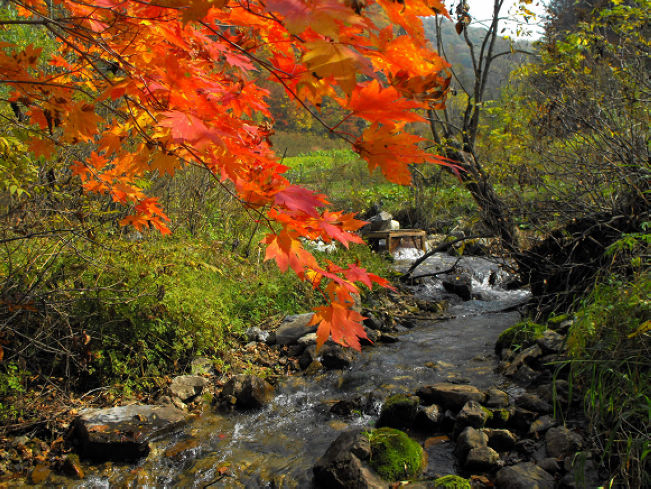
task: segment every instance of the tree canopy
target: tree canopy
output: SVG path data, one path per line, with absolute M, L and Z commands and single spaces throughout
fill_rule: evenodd
M 320 264 L 303 246 L 301 238 L 340 241 L 344 246 L 362 241 L 354 232 L 364 224 L 352 215 L 329 209 L 326 197 L 291 184 L 269 141 L 273 123 L 268 107 L 269 92 L 259 84 L 264 80 L 280 85 L 293 100 L 323 124 L 317 112 L 326 97 L 342 108 L 344 120 L 326 129 L 347 140 L 372 170 L 379 167 L 389 181 L 408 184 L 410 163 L 448 163 L 418 147 L 421 139 L 405 130 L 406 123 L 424 120 L 416 111 L 443 105 L 449 81 L 446 62 L 428 47 L 419 16 L 448 15 L 441 0 L 378 1 L 300 0 L 234 1 L 223 0 L 141 1 L 12 0 L 0 25 L 5 31 L 20 26 L 44 32 L 55 42 L 56 51 L 45 55 L 39 46 L 0 42 L 0 82 L 10 88 L 9 102 L 15 116 L 4 119 L 28 132 L 28 147 L 33 157 L 56 158 L 64 152 L 73 157 L 72 174 L 87 192 L 109 195 L 114 202 L 128 206 L 132 212 L 119 223 L 169 233 L 168 219 L 160 203 L 144 191 L 147 179 L 192 165 L 206 169 L 223 186 L 226 182 L 253 219 L 268 225 L 266 258 L 275 260 L 281 270 L 290 269 L 324 293 L 329 303 L 316 311 L 320 345 L 331 335 L 337 341 L 359 349 L 358 337 L 364 337 L 360 315 L 351 310 L 357 283 L 387 285 L 386 281 L 354 264 L 343 267 L 330 263 Z M 358 133 L 345 132 L 341 123 L 348 120 L 364 120 Z

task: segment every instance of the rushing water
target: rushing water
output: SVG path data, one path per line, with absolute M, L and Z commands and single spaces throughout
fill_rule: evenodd
M 472 271 L 474 291 L 480 300 L 453 303 L 448 311 L 452 319 L 438 322 L 419 322 L 414 328 L 400 333 L 400 342 L 365 349 L 350 370 L 328 373 L 315 377 L 292 377 L 282 382 L 272 403 L 258 412 L 227 414 L 207 413 L 195 420 L 176 436 L 153 443 L 150 455 L 136 466 L 105 465 L 89 471 L 89 476 L 83 482 L 66 482 L 67 487 L 97 488 L 101 487 L 276 488 L 312 488 L 312 466 L 342 430 L 349 426 L 372 426 L 381 405 L 375 400 L 395 392 L 412 392 L 419 386 L 442 381 L 469 382 L 481 388 L 501 383 L 502 379 L 495 373 L 496 359 L 493 352 L 493 345 L 499 333 L 520 319 L 518 312 L 504 312 L 526 299 L 526 292 L 503 290 L 489 285 L 489 275 L 504 275 L 502 265 L 478 258 L 463 259 L 456 264 Z M 429 456 L 428 475 L 455 473 L 451 443 L 426 444 Z M 361 396 L 371 407 L 349 418 L 336 417 L 329 412 L 333 401 Z M 430 279 L 414 289 L 419 296 L 437 300 L 454 298 L 445 293 L 436 279 Z M 418 274 L 447 269 L 458 260 L 444 255 L 436 255 L 420 267 Z

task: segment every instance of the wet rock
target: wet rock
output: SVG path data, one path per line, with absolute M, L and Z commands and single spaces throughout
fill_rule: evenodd
M 523 439 L 516 442 L 515 448 L 518 452 L 524 455 L 528 458 L 532 458 L 533 456 L 541 447 L 544 448 L 544 442 L 531 439 Z
M 141 457 L 146 456 L 149 451 L 149 441 L 153 439 L 176 430 L 186 422 L 187 418 L 183 411 L 170 406 L 133 405 L 101 409 L 92 409 L 84 410 L 72 423 L 69 438 L 72 444 L 81 456 L 96 460 L 133 461 Z
M 472 280 L 469 274 L 461 273 L 463 274 L 451 275 L 447 275 L 442 278 L 442 284 L 446 291 L 457 295 L 465 301 L 472 299 Z
M 526 387 L 530 385 L 539 378 L 540 374 L 527 365 L 522 365 L 517 371 L 513 377 L 513 380 L 518 384 L 522 386 Z
M 330 446 L 322 457 L 318 459 L 313 469 L 315 486 L 325 489 L 388 489 L 388 483 L 382 480 L 366 463 L 371 457 L 370 441 L 359 428 L 341 434 Z
M 484 433 L 488 436 L 488 445 L 498 451 L 507 451 L 512 449 L 515 445 L 517 441 L 517 437 L 507 429 L 501 429 L 485 428 L 480 431 Z
M 547 452 L 550 457 L 557 458 L 561 458 L 566 456 L 579 450 L 583 444 L 583 441 L 580 435 L 562 426 L 550 428 L 545 434 L 545 441 Z
M 541 348 L 544 354 L 557 353 L 561 352 L 564 349 L 565 337 L 555 331 L 551 330 L 546 330 L 541 337 L 536 340 L 536 344 Z
M 557 424 L 556 420 L 550 416 L 546 415 L 535 420 L 531 425 L 529 430 L 529 434 L 535 434 L 542 433 L 546 431 Z
M 538 462 L 538 466 L 547 472 L 551 474 L 555 474 L 561 472 L 561 467 L 557 460 L 553 458 L 549 457 Z
M 471 426 L 474 428 L 480 428 L 484 426 L 491 415 L 489 411 L 476 401 L 470 400 L 463 407 L 456 416 L 456 422 L 459 430 L 466 426 Z
M 305 370 L 315 361 L 317 357 L 316 352 L 316 345 L 311 345 L 306 347 L 299 359 L 299 365 L 301 369 Z
M 399 342 L 399 338 L 397 336 L 390 334 L 382 332 L 379 337 L 378 340 L 380 342 L 389 344 Z
M 380 331 L 384 329 L 385 327 L 384 323 L 379 319 L 371 312 L 367 312 L 363 315 L 367 317 L 363 321 L 364 326 L 369 329 Z
M 491 417 L 488 421 L 487 426 L 495 428 L 503 428 L 511 425 L 510 421 L 512 416 L 515 412 L 515 408 L 511 406 L 507 408 L 503 408 L 491 409 Z
M 474 471 L 485 471 L 487 472 L 495 470 L 498 466 L 499 460 L 499 454 L 494 449 L 487 447 L 479 447 L 470 450 L 467 455 L 464 466 L 467 470 Z
M 543 414 L 551 413 L 553 407 L 547 402 L 542 399 L 538 396 L 530 393 L 526 393 L 516 398 L 515 402 L 516 406 L 532 411 Z
M 350 348 L 346 348 L 332 342 L 327 342 L 320 351 L 321 362 L 323 365 L 326 370 L 344 369 L 350 367 L 354 360 L 354 351 Z
M 417 396 L 411 396 L 403 394 L 398 394 L 388 397 L 382 407 L 380 415 L 377 424 L 378 427 L 386 426 L 399 429 L 409 428 L 413 425 L 418 411 L 419 399 Z
M 306 313 L 304 314 L 293 315 L 285 317 L 285 318 L 275 333 L 275 343 L 279 345 L 288 345 L 296 343 L 298 339 L 306 334 L 316 332 L 317 328 L 317 325 L 309 325 L 314 313 Z
M 486 447 L 488 443 L 488 435 L 471 427 L 466 427 L 456 439 L 455 454 L 460 460 L 464 460 L 468 453 L 473 449 L 484 447 Z
M 495 387 L 490 387 L 486 392 L 486 398 L 485 405 L 490 408 L 504 408 L 508 407 L 509 403 L 509 398 L 507 393 Z
M 309 376 L 313 376 L 316 375 L 323 370 L 323 366 L 320 361 L 316 360 L 312 362 L 311 362 L 305 370 L 305 374 Z
M 175 377 L 169 387 L 169 391 L 172 396 L 177 398 L 184 402 L 190 401 L 202 392 L 205 387 L 210 383 L 207 378 L 195 375 L 184 375 Z
M 422 387 L 416 391 L 422 402 L 426 405 L 435 403 L 441 405 L 444 409 L 459 410 L 469 401 L 483 402 L 484 398 L 484 394 L 475 387 L 470 385 L 462 385 L 447 383 L 441 383 Z
M 381 333 L 373 329 L 366 327 L 364 328 L 367 338 L 360 338 L 360 343 L 367 346 L 376 344 L 379 340 Z
M 232 403 L 237 407 L 243 409 L 254 409 L 259 408 L 266 404 L 273 398 L 274 388 L 266 381 L 258 377 L 251 375 L 237 375 L 230 379 L 225 385 L 220 395 L 220 399 L 225 399 Z
M 250 342 L 267 342 L 269 339 L 269 332 L 261 330 L 259 327 L 251 327 L 246 330 L 245 335 L 246 339 Z
M 554 489 L 554 477 L 541 468 L 530 462 L 526 462 L 512 466 L 503 468 L 498 471 L 496 479 L 497 485 L 500 489 Z
M 514 411 L 509 421 L 509 425 L 518 430 L 522 432 L 528 432 L 532 423 L 535 421 L 538 416 L 538 413 L 528 410 L 523 408 L 517 407 Z
M 362 408 L 362 402 L 361 398 L 357 397 L 356 398 L 341 400 L 333 404 L 330 410 L 331 413 L 340 416 L 349 416 L 357 412 L 361 412 Z
M 504 373 L 508 376 L 514 376 L 522 366 L 527 365 L 532 365 L 535 360 L 539 358 L 543 355 L 542 349 L 536 344 L 518 353 Z
M 414 423 L 419 430 L 430 433 L 442 430 L 442 422 L 444 418 L 444 413 L 442 413 L 438 405 L 433 404 L 429 406 L 419 406 Z

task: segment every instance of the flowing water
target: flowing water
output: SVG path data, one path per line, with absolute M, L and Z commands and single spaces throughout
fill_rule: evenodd
M 437 322 L 419 321 L 414 328 L 399 333 L 400 342 L 364 349 L 350 370 L 327 373 L 316 377 L 292 377 L 282 382 L 274 400 L 262 410 L 249 413 L 222 414 L 208 413 L 201 416 L 174 437 L 153 443 L 150 455 L 136 466 L 107 465 L 91 470 L 86 480 L 74 484 L 67 482 L 68 487 L 98 488 L 103 487 L 272 488 L 312 488 L 312 466 L 342 430 L 352 426 L 372 426 L 381 406 L 378 400 L 393 392 L 412 392 L 419 386 L 442 381 L 469 382 L 482 389 L 503 381 L 495 371 L 496 361 L 492 348 L 499 333 L 520 319 L 518 312 L 508 310 L 527 300 L 525 291 L 507 291 L 488 285 L 491 274 L 499 280 L 503 274 L 501 265 L 479 258 L 463 259 L 458 265 L 472 271 L 474 289 L 477 299 L 452 304 L 448 310 L 451 319 Z M 455 473 L 452 443 L 442 442 L 428 447 L 429 463 L 427 471 L 430 475 Z M 347 418 L 331 415 L 330 408 L 334 401 L 358 396 L 367 401 L 367 409 Z M 435 278 L 413 288 L 418 296 L 435 300 L 448 299 L 455 302 L 453 297 L 446 294 Z M 436 255 L 419 268 L 418 275 L 449 268 L 457 259 L 444 255 Z M 405 263 L 396 265 L 406 270 Z

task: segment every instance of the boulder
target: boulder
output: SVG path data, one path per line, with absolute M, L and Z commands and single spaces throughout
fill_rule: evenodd
M 361 412 L 363 408 L 362 401 L 361 397 L 355 397 L 355 398 L 340 400 L 333 404 L 330 410 L 331 413 L 340 416 L 349 416 L 357 412 Z
M 490 408 L 504 408 L 508 407 L 509 403 L 509 398 L 507 393 L 495 387 L 490 387 L 486 392 L 486 398 L 485 405 Z
M 535 434 L 542 433 L 546 431 L 557 424 L 556 420 L 552 416 L 546 415 L 535 420 L 530 426 L 529 430 L 529 434 Z
M 545 401 L 538 396 L 534 394 L 529 393 L 525 393 L 518 397 L 515 401 L 516 406 L 532 411 L 543 414 L 551 413 L 552 407 L 549 403 Z
M 518 437 L 506 429 L 483 428 L 485 429 L 480 430 L 488 436 L 488 445 L 498 451 L 507 451 L 512 449 L 515 445 Z
M 266 381 L 256 376 L 243 374 L 232 377 L 224 386 L 220 395 L 221 399 L 241 409 L 252 409 L 259 408 L 267 403 L 273 398 L 274 388 Z
M 517 407 L 510 418 L 509 423 L 510 426 L 522 432 L 528 432 L 532 423 L 537 419 L 538 415 L 537 413 L 523 408 Z
M 522 365 L 513 376 L 513 380 L 518 384 L 525 387 L 530 385 L 537 380 L 540 376 L 540 374 L 527 365 Z
M 527 462 L 500 469 L 497 473 L 496 480 L 497 486 L 501 489 L 554 489 L 554 477 L 541 468 L 530 462 Z
M 363 315 L 367 317 L 362 321 L 366 329 L 367 328 L 379 331 L 384 329 L 385 327 L 384 323 L 379 319 L 371 312 L 367 312 Z
M 309 333 L 317 332 L 317 325 L 309 325 L 314 313 L 305 313 L 303 314 L 293 315 L 285 317 L 283 321 L 275 333 L 275 343 L 279 345 L 288 345 L 296 343 L 298 339 Z
M 536 343 L 542 350 L 544 354 L 560 353 L 564 349 L 565 337 L 555 331 L 551 330 L 547 330 L 543 332 L 542 336 L 537 339 Z
M 579 450 L 583 444 L 582 436 L 570 430 L 563 426 L 548 429 L 545 436 L 545 443 L 548 456 L 555 458 L 562 458 Z
M 179 409 L 169 406 L 137 405 L 130 405 L 101 409 L 89 409 L 82 411 L 78 417 L 72 422 L 69 437 L 70 442 L 81 456 L 98 461 L 134 461 L 149 454 L 149 441 L 174 431 L 181 427 L 187 420 L 187 415 Z
M 419 399 L 417 396 L 411 396 L 403 394 L 395 394 L 386 399 L 382 407 L 377 424 L 378 427 L 388 426 L 394 428 L 402 429 L 411 427 L 414 423 L 418 411 Z
M 456 439 L 455 454 L 460 460 L 464 460 L 469 452 L 473 449 L 484 447 L 486 447 L 488 443 L 488 435 L 471 427 L 466 427 Z
M 462 298 L 465 302 L 472 298 L 472 280 L 470 275 L 463 273 L 461 274 L 451 275 L 447 275 L 442 278 L 442 285 L 447 292 L 455 294 Z
M 429 406 L 419 406 L 414 423 L 415 427 L 420 430 L 429 433 L 441 431 L 443 427 L 442 424 L 444 418 L 444 414 L 436 403 Z
M 169 391 L 172 396 L 177 398 L 184 402 L 190 401 L 197 396 L 202 393 L 203 389 L 210 383 L 208 379 L 197 375 L 181 375 L 183 376 L 178 376 L 173 379 L 169 387 Z
M 299 365 L 301 369 L 305 370 L 315 361 L 317 357 L 316 350 L 316 345 L 311 345 L 306 347 L 299 359 Z
M 463 407 L 469 401 L 483 402 L 485 395 L 475 387 L 470 385 L 462 385 L 447 383 L 441 383 L 422 387 L 416 393 L 425 405 L 436 403 L 446 409 L 457 411 Z
M 536 343 L 530 347 L 525 349 L 518 353 L 504 373 L 508 376 L 514 376 L 523 365 L 527 365 L 531 366 L 536 359 L 540 358 L 543 354 L 542 349 Z
M 350 367 L 352 365 L 354 358 L 354 349 L 342 347 L 342 346 L 333 342 L 327 342 L 320 350 L 321 363 L 323 364 L 324 368 L 328 370 L 343 369 Z
M 303 347 L 307 347 L 311 345 L 315 345 L 317 341 L 317 337 L 316 333 L 309 333 L 304 335 L 297 340 L 297 344 L 303 346 Z
M 474 428 L 480 428 L 484 426 L 492 414 L 478 402 L 473 400 L 466 402 L 456 417 L 457 428 L 462 428 L 466 426 L 471 426 Z
M 193 359 L 190 366 L 191 375 L 209 375 L 211 376 L 216 374 L 214 369 L 213 362 L 211 359 L 204 357 L 198 357 Z
M 264 331 L 257 327 L 252 327 L 247 329 L 245 333 L 246 339 L 250 342 L 266 342 L 269 340 L 270 334 L 268 331 Z
M 499 454 L 492 448 L 486 446 L 471 449 L 467 454 L 464 466 L 468 471 L 479 471 L 490 472 L 494 470 L 498 467 L 499 459 Z
M 322 457 L 318 459 L 313 469 L 315 486 L 320 488 L 327 489 L 387 489 L 389 485 L 378 476 L 367 464 L 371 456 L 371 447 L 369 438 L 358 428 L 343 433 L 333 442 Z
M 364 229 L 364 232 L 371 231 L 384 231 L 391 230 L 393 217 L 389 212 L 383 211 L 367 219 L 369 223 Z

